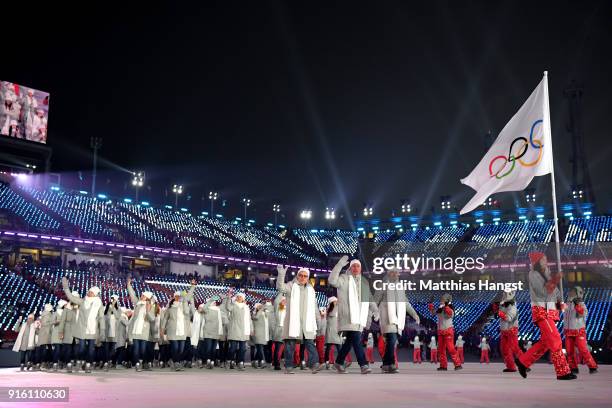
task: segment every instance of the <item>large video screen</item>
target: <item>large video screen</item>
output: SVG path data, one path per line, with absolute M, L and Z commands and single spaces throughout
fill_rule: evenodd
M 41 143 L 46 143 L 47 137 L 47 129 L 49 102 L 49 94 L 44 92 L 9 82 L 5 81 L 0 81 L 0 135 Z

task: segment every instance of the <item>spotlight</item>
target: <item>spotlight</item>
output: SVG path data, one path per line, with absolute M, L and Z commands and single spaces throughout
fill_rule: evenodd
M 411 211 L 411 205 L 406 202 L 408 201 L 404 200 L 401 203 L 401 211 L 403 214 L 410 213 Z
M 336 216 L 335 213 L 335 209 L 333 208 L 327 207 L 325 213 L 325 219 L 328 220 L 334 220 Z
M 300 213 L 300 218 L 304 220 L 310 220 L 312 216 L 312 211 L 310 210 L 302 210 Z
M 372 216 L 373 214 L 373 208 L 371 204 L 365 204 L 362 212 L 364 217 Z

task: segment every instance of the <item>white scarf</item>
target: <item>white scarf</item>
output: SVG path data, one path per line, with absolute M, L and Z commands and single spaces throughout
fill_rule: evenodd
M 352 275 L 349 275 L 349 288 L 348 292 L 349 300 L 349 308 L 350 320 L 352 325 L 359 325 L 362 327 L 366 327 L 369 308 L 369 304 L 366 302 L 359 302 L 359 296 L 357 286 L 355 279 Z M 360 275 L 357 279 L 361 279 Z
M 268 317 L 266 312 L 264 311 L 262 311 L 262 315 L 264 320 L 265 340 L 266 344 L 269 340 L 269 330 Z
M 251 324 L 250 311 L 248 305 L 245 303 L 238 303 L 237 301 L 236 305 L 241 311 L 243 314 L 243 335 L 246 336 L 250 336 L 251 332 Z
M 143 328 L 145 321 L 146 306 L 146 302 L 142 300 L 141 300 L 137 302 L 137 306 L 140 306 L 135 322 L 133 327 L 132 334 L 136 334 L 138 335 L 142 334 Z
M 214 305 L 213 305 L 208 308 L 211 310 L 212 310 L 216 311 L 217 315 L 218 329 L 217 333 L 218 335 L 222 335 L 223 334 L 222 321 L 221 312 L 219 307 Z
M 397 325 L 399 333 L 402 332 L 405 326 L 406 316 L 406 302 L 402 300 L 401 293 L 396 290 L 388 289 L 386 298 L 387 302 L 387 309 L 389 324 Z
M 289 325 L 289 337 L 296 338 L 301 337 L 300 328 L 300 324 L 301 312 L 300 308 L 301 302 L 301 293 L 300 286 L 297 282 L 293 282 L 291 291 Z M 306 286 L 307 296 L 306 325 L 304 332 L 311 332 L 316 331 L 315 302 L 315 296 L 314 289 L 309 285 Z
M 21 347 L 22 339 L 23 341 L 23 336 L 28 325 L 27 321 L 22 323 L 19 333 L 15 342 L 12 350 L 15 352 L 19 352 Z M 35 339 L 36 331 L 34 321 L 30 325 L 29 335 L 26 349 L 31 349 L 35 347 Z
M 197 347 L 199 340 L 203 333 L 201 333 L 204 320 L 202 313 L 198 310 L 196 310 L 193 319 L 191 330 L 190 342 L 193 347 Z
M 95 296 L 95 297 L 86 296 L 83 305 L 86 310 L 88 310 L 88 317 L 86 326 L 86 330 L 85 334 L 89 335 L 93 335 L 97 333 L 98 310 L 102 307 L 102 303 L 99 297 Z
M 283 327 L 286 314 L 286 308 L 283 309 L 278 311 L 278 318 L 279 324 L 278 322 L 279 327 Z
M 176 312 L 176 331 L 175 335 L 178 336 L 184 336 L 185 334 L 185 319 L 183 311 L 183 306 L 182 302 L 174 302 L 172 306 L 172 307 L 177 309 Z
M 108 337 L 113 338 L 115 337 L 116 319 L 112 311 L 111 310 L 111 314 L 109 318 L 109 330 Z

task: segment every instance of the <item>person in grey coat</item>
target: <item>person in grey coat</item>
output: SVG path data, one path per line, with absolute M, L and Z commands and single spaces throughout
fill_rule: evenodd
M 256 304 L 254 313 L 252 318 L 253 328 L 253 341 L 256 350 L 255 355 L 254 368 L 258 368 L 262 369 L 265 368 L 264 351 L 264 346 L 270 341 L 269 315 L 274 313 L 272 303 L 268 302 L 264 305 L 260 304 Z
M 224 326 L 226 321 L 225 312 L 220 309 L 221 298 L 217 294 L 201 306 L 203 310 L 203 318 L 204 322 L 201 330 L 203 345 L 201 355 L 207 369 L 211 369 L 214 367 L 215 353 L 218 342 L 224 337 Z
M 244 364 L 246 349 L 246 342 L 249 340 L 251 332 L 251 320 L 249 307 L 246 301 L 246 297 L 244 293 L 238 291 L 232 300 L 233 290 L 231 288 L 226 297 L 223 301 L 222 306 L 225 311 L 228 315 L 228 328 L 227 339 L 229 343 L 228 357 L 230 360 L 230 369 L 234 368 L 237 360 L 239 370 L 244 370 Z
M 89 289 L 85 298 L 81 298 L 73 294 L 69 288 L 69 282 L 67 278 L 63 276 L 62 283 L 64 292 L 69 300 L 79 306 L 79 316 L 77 320 L 78 329 L 80 337 L 79 346 L 79 355 L 83 356 L 87 363 L 85 369 L 86 373 L 91 373 L 91 368 L 93 364 L 95 355 L 95 344 L 98 337 L 104 338 L 105 334 L 104 309 L 102 302 L 99 296 L 100 290 L 98 287 L 94 286 Z
M 42 368 L 46 368 L 51 358 L 51 333 L 54 319 L 53 306 L 50 304 L 45 304 L 44 308 L 39 317 L 39 326 L 37 334 L 37 343 L 36 352 L 37 370 L 42 366 Z
M 127 290 L 134 308 L 134 312 L 128 328 L 128 336 L 132 341 L 132 361 L 135 368 L 138 372 L 142 371 L 142 364 L 145 357 L 146 349 L 146 345 L 149 339 L 150 333 L 150 325 L 155 322 L 155 317 L 151 302 L 154 293 L 145 290 L 138 299 L 136 295 L 131 283 L 131 278 L 127 279 Z
M 280 366 L 281 354 L 283 347 L 283 330 L 286 312 L 286 298 L 282 292 L 278 292 L 278 293 L 274 300 L 273 304 L 274 312 L 270 315 L 274 317 L 270 319 L 271 331 L 271 338 L 273 350 L 272 351 L 272 363 L 275 371 L 281 370 Z
M 346 339 L 337 355 L 334 367 L 341 374 L 346 373 L 344 362 L 352 347 L 355 353 L 363 375 L 371 372 L 361 342 L 361 336 L 364 328 L 367 324 L 368 317 L 378 313 L 376 305 L 372 300 L 368 281 L 361 273 L 361 262 L 355 258 L 349 264 L 347 256 L 343 256 L 334 267 L 328 278 L 329 284 L 337 289 L 338 330 L 343 333 Z M 349 266 L 347 273 L 340 275 L 341 269 L 347 265 Z
M 408 300 L 405 291 L 401 289 L 397 289 L 393 285 L 399 283 L 399 271 L 395 269 L 390 269 L 382 280 L 381 289 L 376 291 L 373 297 L 378 306 L 380 317 L 380 327 L 386 341 L 385 353 L 383 357 L 382 371 L 385 373 L 397 373 L 398 369 L 395 363 L 395 346 L 404 329 L 406 321 L 407 314 L 411 316 L 415 321 L 417 325 L 420 324 L 420 318 Z
M 278 274 L 276 282 L 277 289 L 286 296 L 287 312 L 285 316 L 283 328 L 283 336 L 285 347 L 285 369 L 288 374 L 293 374 L 292 364 L 295 346 L 298 342 L 308 351 L 309 357 L 308 365 L 311 369 L 313 374 L 318 372 L 321 368 L 319 362 L 318 353 L 314 343 L 318 326 L 321 322 L 314 289 L 309 281 L 310 273 L 308 269 L 304 268 L 299 269 L 295 277 L 292 281 L 285 283 L 285 276 L 288 268 L 278 264 L 277 270 Z
M 64 312 L 64 306 L 68 304 L 67 300 L 60 299 L 57 304 L 55 314 L 54 312 L 51 333 L 51 341 L 53 352 L 52 363 L 53 361 L 53 369 L 55 372 L 59 368 L 60 364 L 64 364 L 68 362 L 62 359 L 62 346 L 63 348 L 62 340 L 60 337 L 60 324 L 62 316 Z
M 326 315 L 325 346 L 325 354 L 324 358 L 326 366 L 328 369 L 330 364 L 333 364 L 330 359 L 330 354 L 335 346 L 336 350 L 341 346 L 343 342 L 338 330 L 338 326 L 337 319 L 338 315 L 337 304 L 337 298 L 334 296 L 328 298 L 328 306 Z
M 115 347 L 113 361 L 114 366 L 117 366 L 119 364 L 127 364 L 127 359 L 126 359 L 128 336 L 129 318 L 133 312 L 124 307 L 120 307 L 120 315 L 118 323 L 116 328 L 115 339 Z
M 103 342 L 104 368 L 107 371 L 112 363 L 113 354 L 116 347 L 116 342 L 117 330 L 121 315 L 119 308 L 117 295 L 111 295 L 111 301 L 106 306 L 104 311 L 106 327 L 106 337 Z
M 78 305 L 71 302 L 63 306 L 63 312 L 62 312 L 58 328 L 58 336 L 62 343 L 61 352 L 63 361 L 66 363 L 67 372 L 72 372 L 73 364 L 73 359 L 75 358 L 77 345 L 75 344 L 76 340 L 75 333 L 77 326 L 77 319 Z M 78 291 L 73 294 L 78 297 Z
M 185 348 L 185 342 L 190 333 L 190 327 L 191 311 L 189 306 L 189 302 L 193 297 L 196 286 L 196 280 L 191 280 L 191 287 L 186 295 L 182 297 L 180 291 L 175 292 L 174 296 L 165 312 L 161 321 L 161 328 L 160 332 L 161 336 L 166 335 L 170 345 L 170 349 L 175 371 L 182 371 L 183 367 L 181 363 Z
M 34 314 L 30 314 L 24 322 L 21 316 L 18 319 L 13 329 L 18 335 L 12 350 L 15 352 L 19 352 L 20 356 L 20 368 L 22 372 L 27 367 L 28 371 L 32 366 L 34 359 L 34 353 L 36 345 L 35 340 L 37 323 Z

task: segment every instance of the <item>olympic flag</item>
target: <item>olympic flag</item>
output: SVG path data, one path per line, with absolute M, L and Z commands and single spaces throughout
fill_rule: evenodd
M 542 80 L 519 110 L 504 127 L 491 147 L 479 163 L 468 176 L 459 181 L 464 184 L 474 189 L 476 193 L 468 203 L 461 209 L 460 213 L 464 214 L 473 210 L 484 203 L 490 195 L 498 192 L 519 191 L 523 190 L 527 187 L 534 177 L 553 173 L 553 161 L 549 106 L 547 73 L 545 72 Z

